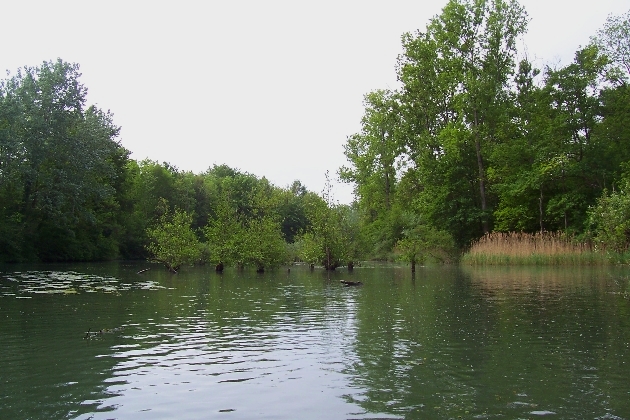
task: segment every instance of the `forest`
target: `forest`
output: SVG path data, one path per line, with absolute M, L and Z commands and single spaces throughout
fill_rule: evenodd
M 135 161 L 121 143 L 113 114 L 87 104 L 87 87 L 81 83 L 79 65 L 58 60 L 20 69 L 0 82 L 0 262 L 150 259 L 163 263 L 172 271 L 189 264 L 252 267 L 261 272 L 295 260 L 332 269 L 366 259 L 454 261 L 477 240 L 492 232 L 559 232 L 619 254 L 627 253 L 630 237 L 630 13 L 610 17 L 567 66 L 537 68 L 517 51 L 518 39 L 526 32 L 528 15 L 516 0 L 450 0 L 422 31 L 402 35 L 403 51 L 395 66 L 400 88 L 393 90 L 375 90 L 366 94 L 360 131 L 347 137 L 344 147 L 348 164 L 338 170 L 341 179 L 355 186 L 355 201 L 351 206 L 335 203 L 329 174 L 324 192 L 309 192 L 297 179 L 291 186 L 277 187 L 264 178 L 224 165 L 214 165 L 199 175 L 151 160 Z
M 120 129 L 114 124 L 112 114 L 86 104 L 87 88 L 80 83 L 79 65 L 60 60 L 21 70 L 0 85 L 0 262 L 38 261 L 49 262 L 147 258 L 162 262 L 173 272 L 183 265 L 199 263 L 223 265 L 252 266 L 261 271 L 296 259 L 333 268 L 349 261 L 351 246 L 341 242 L 352 221 L 349 208 L 336 205 L 324 195 L 309 192 L 298 180 L 285 188 L 274 186 L 265 179 L 222 165 L 214 165 L 201 175 L 182 171 L 168 164 L 146 160 L 139 162 L 129 158 L 130 153 L 117 140 Z
M 365 95 L 362 129 L 348 138 L 344 150 L 349 163 L 339 172 L 343 179 L 354 184 L 362 232 L 370 238 L 371 255 L 386 256 L 398 245 L 413 244 L 432 237 L 436 244 L 450 242 L 462 250 L 491 232 L 557 232 L 616 251 L 625 251 L 630 237 L 628 192 L 630 148 L 630 85 L 630 14 L 610 16 L 588 45 L 576 50 L 573 62 L 565 66 L 537 68 L 517 49 L 519 37 L 526 32 L 528 16 L 517 1 L 453 1 L 429 22 L 425 30 L 402 36 L 403 53 L 398 58 L 395 69 L 401 86 L 395 90 L 375 90 Z

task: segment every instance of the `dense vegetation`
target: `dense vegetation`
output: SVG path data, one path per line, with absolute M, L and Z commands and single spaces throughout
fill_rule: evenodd
M 344 179 L 355 184 L 361 231 L 370 236 L 371 254 L 385 256 L 398 245 L 406 245 L 414 231 L 447 245 L 449 236 L 460 250 L 489 232 L 561 232 L 586 240 L 595 239 L 605 246 L 614 235 L 617 251 L 628 249 L 627 206 L 622 209 L 618 198 L 626 196 L 629 177 L 623 177 L 630 158 L 630 87 L 627 82 L 630 69 L 630 15 L 609 18 L 605 26 L 592 38 L 592 42 L 575 53 L 575 61 L 563 67 L 538 69 L 525 58 L 518 60 L 517 40 L 526 30 L 527 14 L 516 0 L 495 1 L 450 0 L 441 13 L 430 21 L 424 32 L 403 35 L 403 50 L 395 67 L 401 87 L 395 91 L 379 90 L 366 94 L 362 130 L 348 138 L 344 149 L 350 164 L 339 172 Z M 604 226 L 613 219 L 618 224 L 612 233 Z M 601 217 L 599 207 L 617 215 Z
M 330 181 L 321 195 L 306 190 L 299 181 L 281 189 L 262 178 L 219 164 L 200 174 L 182 171 L 166 163 L 133 160 L 119 142 L 112 114 L 86 104 L 87 88 L 80 83 L 79 66 L 58 60 L 24 68 L 0 83 L 0 262 L 101 260 L 119 258 L 154 258 L 175 272 L 181 265 L 197 263 L 254 267 L 260 271 L 297 259 L 331 269 L 364 258 L 401 258 L 414 264 L 429 258 L 446 261 L 489 232 L 564 232 L 620 254 L 626 252 L 630 243 L 630 84 L 630 14 L 610 18 L 589 44 L 576 52 L 574 61 L 564 67 L 537 69 L 525 58 L 517 62 L 517 39 L 526 31 L 527 15 L 517 1 L 451 0 L 423 31 L 402 36 L 404 50 L 395 66 L 401 87 L 395 91 L 379 90 L 366 94 L 362 131 L 349 137 L 344 149 L 350 165 L 339 170 L 342 179 L 355 185 L 356 201 L 351 207 L 334 203 Z
M 172 271 L 184 264 L 211 262 L 215 264 L 250 265 L 262 270 L 303 256 L 309 262 L 333 267 L 348 263 L 352 255 L 346 252 L 345 233 L 351 231 L 349 214 L 351 210 L 306 190 L 298 180 L 286 188 L 275 187 L 266 180 L 223 165 L 212 167 L 202 174 L 181 171 L 166 163 L 132 160 L 117 139 L 119 128 L 114 125 L 112 115 L 95 107 L 86 107 L 86 88 L 81 84 L 78 65 L 59 61 L 43 63 L 40 67 L 20 69 L 14 76 L 0 83 L 0 261 L 68 261 L 122 258 L 153 258 L 165 263 Z

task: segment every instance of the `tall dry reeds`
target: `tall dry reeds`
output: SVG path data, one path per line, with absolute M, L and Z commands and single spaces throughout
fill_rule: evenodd
M 552 233 L 548 232 L 532 234 L 524 233 L 506 233 L 496 232 L 484 236 L 474 243 L 471 248 L 462 258 L 463 263 L 471 265 L 597 265 L 607 263 L 605 254 L 594 250 L 588 243 L 577 242 L 571 237 L 561 233 Z

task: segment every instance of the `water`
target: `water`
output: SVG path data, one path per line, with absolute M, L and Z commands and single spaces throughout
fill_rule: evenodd
M 228 270 L 222 275 L 205 268 L 191 268 L 173 276 L 155 265 L 126 263 L 3 267 L 0 276 L 0 418 L 21 419 L 175 419 L 355 419 L 378 418 L 436 419 L 532 419 L 630 419 L 630 271 L 617 268 L 591 269 L 496 269 L 420 268 L 414 277 L 408 267 L 374 266 L 328 273 L 297 266 L 263 274 Z M 340 279 L 364 282 L 361 287 L 342 287 Z

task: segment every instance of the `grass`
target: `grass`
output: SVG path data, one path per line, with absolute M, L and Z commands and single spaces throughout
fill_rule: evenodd
M 578 242 L 571 237 L 561 233 L 538 233 L 534 234 L 520 233 L 502 233 L 498 232 L 486 235 L 474 243 L 471 248 L 461 259 L 463 264 L 472 265 L 601 265 L 610 263 L 606 253 L 594 250 L 590 244 Z

